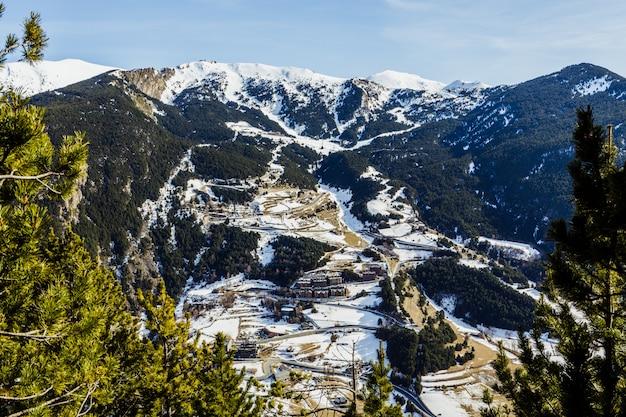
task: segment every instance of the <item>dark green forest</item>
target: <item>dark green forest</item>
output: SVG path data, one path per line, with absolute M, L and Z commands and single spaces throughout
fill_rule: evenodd
M 327 252 L 336 249 L 329 245 L 310 238 L 301 238 L 282 235 L 273 239 L 270 243 L 274 250 L 273 258 L 271 262 L 261 269 L 253 277 L 267 279 L 282 287 L 288 287 L 299 277 L 305 272 L 315 269 L 324 265 L 327 260 L 323 257 Z
M 418 377 L 431 372 L 447 369 L 457 364 L 462 364 L 474 357 L 472 351 L 467 349 L 467 343 L 455 343 L 457 338 L 455 332 L 445 320 L 445 315 L 441 312 L 435 317 L 429 317 L 424 324 L 423 328 L 418 333 L 412 329 L 400 326 L 381 328 L 376 332 L 377 337 L 387 342 L 387 355 L 392 366 L 396 371 L 410 378 Z
M 464 266 L 451 259 L 428 259 L 421 265 L 408 271 L 411 278 L 418 287 L 423 289 L 426 295 L 439 304 L 445 298 L 453 297 L 455 301 L 453 315 L 462 318 L 470 324 L 516 330 L 521 326 L 526 329 L 531 329 L 535 303 L 533 299 L 504 284 L 486 268 L 478 269 Z
M 272 145 L 269 141 L 258 138 L 249 138 L 241 137 L 236 141 L 230 141 L 213 145 L 194 147 L 191 158 L 196 174 L 202 179 L 243 180 L 249 178 L 261 176 L 267 169 L 267 165 L 270 161 Z

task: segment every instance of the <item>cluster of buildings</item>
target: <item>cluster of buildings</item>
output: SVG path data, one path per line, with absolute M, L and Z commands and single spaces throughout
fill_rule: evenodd
M 325 298 L 347 296 L 348 292 L 343 279 L 341 272 L 325 270 L 319 270 L 307 273 L 297 280 L 291 291 L 294 296 L 302 298 Z M 380 263 L 372 263 L 370 264 L 365 264 L 362 271 L 358 276 L 358 282 L 362 282 L 373 281 L 386 278 L 387 274 L 386 264 Z
M 235 350 L 235 357 L 238 359 L 243 359 L 258 358 L 258 354 L 259 350 L 257 343 L 253 341 L 246 340 L 244 341 L 240 341 L 234 346 Z
M 386 264 L 380 263 L 370 263 L 364 265 L 363 270 L 361 274 L 361 281 L 374 281 L 380 279 L 384 279 L 388 277 Z
M 347 296 L 347 290 L 343 283 L 343 279 L 340 272 L 332 271 L 315 271 L 306 274 L 297 280 L 291 291 L 295 296 L 305 298 L 326 298 L 338 296 Z

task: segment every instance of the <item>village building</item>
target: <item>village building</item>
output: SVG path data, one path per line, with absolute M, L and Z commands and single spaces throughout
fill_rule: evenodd
M 347 295 L 347 290 L 344 285 L 341 273 L 337 271 L 320 270 L 307 273 L 296 282 L 293 287 L 292 292 L 296 297 L 307 298 L 327 298 Z
M 235 358 L 240 359 L 249 359 L 258 357 L 258 346 L 256 342 L 248 341 L 243 341 L 236 344 Z
M 387 266 L 385 263 L 379 263 L 373 262 L 371 263 L 364 264 L 363 270 L 362 274 L 364 278 L 364 280 L 368 281 L 378 279 L 384 279 L 388 277 Z

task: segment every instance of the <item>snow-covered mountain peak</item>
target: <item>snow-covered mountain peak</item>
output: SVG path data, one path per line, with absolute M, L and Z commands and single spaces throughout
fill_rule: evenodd
M 21 92 L 23 95 L 30 96 L 43 92 L 62 88 L 71 84 L 85 80 L 117 68 L 89 63 L 81 60 L 73 59 L 67 59 L 59 61 L 43 61 L 32 64 L 21 62 L 15 62 L 9 63 L 0 69 L 0 88 L 5 89 L 12 88 Z
M 401 131 L 426 121 L 458 117 L 475 107 L 483 99 L 480 90 L 446 91 L 444 83 L 428 80 L 416 75 L 392 71 L 385 71 L 366 78 L 357 77 L 348 79 L 319 74 L 307 69 L 292 67 L 279 67 L 260 64 L 246 63 L 229 64 L 210 61 L 197 61 L 162 70 L 156 75 L 161 81 L 159 93 L 151 95 L 167 104 L 177 105 L 215 99 L 225 103 L 236 103 L 242 107 L 258 110 L 288 133 L 316 138 L 339 138 L 346 143 L 353 145 L 358 141 L 368 138 L 376 130 L 365 127 L 390 120 L 396 123 L 396 128 Z
M 167 81 L 167 87 L 161 98 L 165 103 L 170 103 L 183 91 L 190 88 L 200 87 L 209 83 L 219 86 L 226 99 L 236 101 L 236 96 L 242 89 L 244 83 L 248 80 L 252 79 L 289 85 L 307 84 L 312 85 L 340 85 L 346 79 L 319 74 L 308 69 L 293 67 L 280 67 L 254 63 L 219 63 L 212 61 L 196 61 L 180 65 L 174 69 L 174 73 Z
M 368 79 L 392 90 L 399 89 L 407 89 L 421 91 L 440 91 L 446 84 L 436 81 L 428 80 L 417 75 L 389 70 L 387 70 L 376 74 L 372 75 Z
M 305 82 L 316 83 L 321 82 L 331 84 L 340 84 L 346 79 L 320 74 L 306 68 L 290 67 L 278 67 L 261 64 L 244 63 L 238 64 L 225 64 L 230 66 L 239 73 L 244 76 L 250 78 L 255 77 L 289 81 L 294 82 Z
M 69 59 L 61 61 L 45 61 L 32 65 L 24 63 L 11 63 L 0 69 L 0 88 L 14 88 L 29 96 L 65 87 L 109 72 L 153 99 L 169 104 L 183 107 L 205 101 L 216 100 L 226 104 L 234 103 L 239 107 L 259 111 L 288 134 L 320 139 L 336 139 L 353 147 L 358 141 L 371 139 L 382 126 L 391 122 L 397 131 L 402 131 L 428 121 L 459 117 L 477 106 L 483 98 L 480 90 L 460 91 L 447 91 L 443 83 L 428 80 L 416 75 L 387 70 L 367 78 L 341 78 L 320 74 L 305 68 L 272 66 L 254 63 L 220 63 L 212 61 L 196 61 L 161 69 L 148 68 L 124 70 Z
M 456 80 L 444 87 L 443 89 L 450 92 L 455 92 L 473 90 L 479 90 L 487 88 L 490 88 L 490 86 L 484 83 L 477 81 L 470 82 L 461 80 Z

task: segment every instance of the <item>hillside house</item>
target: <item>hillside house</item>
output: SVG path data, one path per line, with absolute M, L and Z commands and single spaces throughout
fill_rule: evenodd
M 334 271 L 317 271 L 308 273 L 299 279 L 294 285 L 291 293 L 298 297 L 309 298 L 326 298 L 338 296 L 343 296 L 347 295 L 347 290 L 343 284 L 343 279 L 340 272 Z
M 242 342 L 238 342 L 236 347 L 235 358 L 242 359 L 249 359 L 258 357 L 258 346 L 255 342 L 247 341 Z

